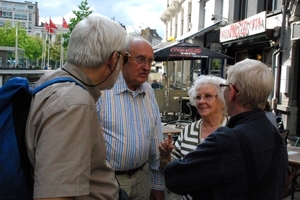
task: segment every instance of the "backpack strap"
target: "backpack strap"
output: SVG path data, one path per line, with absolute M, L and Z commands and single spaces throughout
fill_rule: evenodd
M 11 103 L 12 103 L 12 113 L 13 123 L 15 131 L 15 135 L 20 159 L 21 168 L 23 169 L 25 178 L 26 178 L 27 184 L 24 188 L 28 187 L 28 191 L 30 191 L 29 197 L 30 195 L 32 198 L 33 187 L 33 181 L 34 183 L 33 177 L 30 173 L 34 170 L 33 169 L 30 163 L 27 151 L 25 140 L 25 131 L 28 114 L 30 107 L 31 99 L 32 97 L 29 91 L 23 88 L 17 92 L 13 95 Z
M 234 132 L 238 139 L 240 143 L 244 157 L 246 168 L 248 184 L 248 195 L 249 199 L 256 199 L 261 196 L 262 189 L 262 187 L 264 191 L 266 188 L 270 188 L 269 183 L 273 181 L 274 177 L 274 175 L 276 172 L 276 167 L 279 162 L 280 156 L 280 142 L 278 136 L 276 136 L 280 134 L 275 135 L 275 146 L 274 151 L 271 162 L 269 168 L 264 176 L 260 182 L 258 181 L 258 177 L 255 165 L 254 156 L 253 152 L 252 152 L 250 144 L 247 138 L 243 132 L 239 130 L 234 130 Z M 277 131 L 274 126 L 274 131 L 275 129 L 277 133 Z
M 73 82 L 77 85 L 81 87 L 86 90 L 86 89 L 83 85 L 76 81 L 72 78 L 68 77 L 58 77 L 53 79 L 52 79 L 42 84 L 33 90 L 32 93 L 33 96 L 40 91 L 49 86 L 56 83 L 69 82 Z

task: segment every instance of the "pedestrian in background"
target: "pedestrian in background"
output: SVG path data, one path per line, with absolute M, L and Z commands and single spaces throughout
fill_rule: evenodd
M 129 62 L 123 66 L 122 71 L 113 89 L 104 91 L 98 103 L 100 123 L 104 131 L 107 150 L 107 159 L 115 170 L 116 175 L 121 187 L 125 190 L 132 200 L 164 199 L 164 192 L 165 186 L 164 177 L 159 168 L 160 164 L 158 147 L 163 138 L 161 121 L 159 108 L 156 102 L 154 92 L 149 83 L 147 82 L 154 56 L 152 47 L 150 43 L 141 37 L 130 36 L 127 38 L 126 49 L 130 56 Z
M 206 138 L 194 151 L 187 154 L 184 158 L 171 162 L 166 166 L 165 171 L 166 187 L 176 193 L 183 195 L 189 194 L 195 199 L 264 199 L 281 200 L 283 196 L 283 192 L 285 185 L 288 162 L 286 146 L 281 136 L 266 116 L 264 110 L 267 99 L 273 88 L 274 80 L 271 72 L 267 66 L 261 62 L 256 60 L 246 59 L 237 63 L 229 68 L 227 82 L 226 84 L 220 84 L 220 87 L 225 87 L 224 96 L 228 113 L 231 117 L 228 123 L 227 127 L 220 127 Z
M 128 59 L 125 54 L 125 47 L 126 31 L 116 22 L 102 15 L 92 14 L 78 23 L 75 27 L 70 36 L 68 47 L 67 61 L 63 68 L 44 74 L 35 85 L 38 86 L 47 81 L 57 77 L 70 77 L 82 84 L 83 88 L 71 82 L 56 83 L 42 90 L 33 98 L 28 118 L 26 133 L 26 142 L 29 158 L 33 167 L 34 179 L 34 199 L 43 198 L 96 199 L 115 200 L 119 198 L 119 187 L 113 170 L 106 160 L 106 151 L 104 139 L 99 123 L 95 104 L 101 94 L 100 90 L 112 88 L 117 78 L 122 66 Z

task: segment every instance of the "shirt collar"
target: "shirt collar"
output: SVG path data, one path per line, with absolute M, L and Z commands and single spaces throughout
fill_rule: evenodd
M 98 87 L 90 87 L 84 84 L 85 83 L 91 85 L 93 85 L 94 84 L 86 74 L 78 67 L 73 64 L 66 62 L 63 67 L 66 70 L 73 75 L 71 77 L 83 84 L 84 86 L 88 91 L 95 101 L 96 103 L 101 94 L 100 89 L 99 91 Z
M 122 72 L 121 72 L 119 76 L 117 81 L 114 86 L 115 92 L 116 95 L 126 92 L 134 94 L 132 95 L 134 96 L 141 95 L 145 96 L 146 94 L 146 88 L 145 83 L 144 83 L 137 88 L 136 91 L 133 91 L 129 89 L 126 83 L 123 75 Z

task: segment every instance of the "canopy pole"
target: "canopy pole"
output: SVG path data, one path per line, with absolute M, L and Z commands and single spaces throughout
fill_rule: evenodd
M 182 110 L 182 96 L 183 84 L 183 80 L 184 70 L 183 72 L 184 68 L 183 66 L 184 64 L 184 59 L 182 59 L 181 70 L 181 83 L 180 98 L 180 104 L 179 108 L 180 106 L 179 112 L 179 116 L 178 120 L 181 120 Z

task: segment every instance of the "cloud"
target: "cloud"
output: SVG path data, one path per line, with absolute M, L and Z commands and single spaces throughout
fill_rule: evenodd
M 110 18 L 113 18 L 117 21 L 125 25 L 128 32 L 132 32 L 133 30 L 138 29 L 150 27 L 152 29 L 156 29 L 159 35 L 163 37 L 164 23 L 159 19 L 165 8 L 164 5 L 164 1 L 158 0 L 147 1 L 145 0 L 131 0 L 127 1 L 117 0 L 108 0 L 104 1 L 96 0 L 89 0 L 88 5 L 93 12 L 102 14 Z M 50 16 L 53 22 L 57 24 L 62 24 L 62 17 L 64 17 L 68 23 L 70 18 L 74 17 L 73 10 L 79 10 L 78 6 L 81 4 L 82 0 L 52 0 L 50 1 L 40 1 L 38 5 L 40 12 L 40 22 L 43 22 L 45 19 L 48 20 Z
M 117 3 L 116 7 L 116 11 L 118 12 L 123 11 L 124 19 L 126 19 L 125 24 L 126 25 L 130 28 L 136 29 L 145 28 L 149 27 L 153 29 L 157 29 L 160 33 L 159 33 L 162 37 L 163 27 L 163 23 L 159 18 L 163 11 L 162 4 L 161 6 L 162 2 L 161 0 L 155 1 L 134 1 L 132 0 L 132 1 L 120 3 Z

